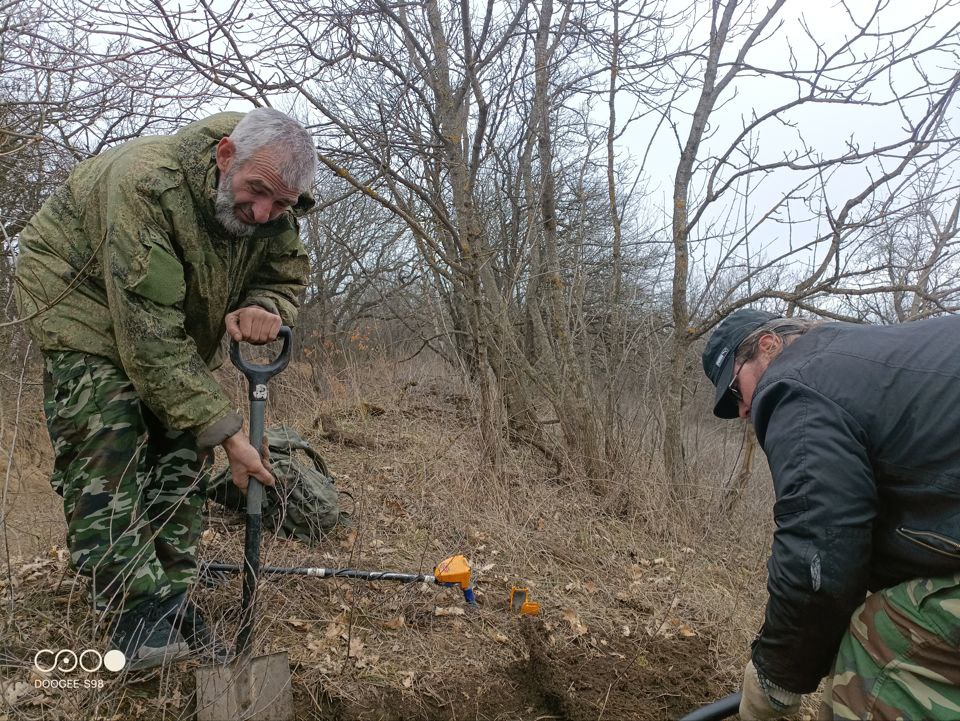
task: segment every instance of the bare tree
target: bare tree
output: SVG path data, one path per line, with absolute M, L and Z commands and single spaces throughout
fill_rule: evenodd
M 849 317 L 839 294 L 873 296 L 892 284 L 907 290 L 939 281 L 953 236 L 946 230 L 940 251 L 926 255 L 927 279 L 901 277 L 882 286 L 866 279 L 891 270 L 896 253 L 859 262 L 897 180 L 947 153 L 957 142 L 948 125 L 956 88 L 956 0 L 932 0 L 929 8 L 910 7 L 914 18 L 893 26 L 887 6 L 833 6 L 830 33 L 816 32 L 782 0 L 718 0 L 679 6 L 655 0 L 628 7 L 616 0 L 597 6 L 547 0 L 519 0 L 498 4 L 342 0 L 307 7 L 286 0 L 213 6 L 203 0 L 174 9 L 158 0 L 128 0 L 98 20 L 102 31 L 123 37 L 133 55 L 161 52 L 164 62 L 233 99 L 280 106 L 301 115 L 314 129 L 324 166 L 344 184 L 403 223 L 383 241 L 414 250 L 424 299 L 437 315 L 417 332 L 459 363 L 478 387 L 483 438 L 495 464 L 503 437 L 529 443 L 593 480 L 607 476 L 617 449 L 615 375 L 633 351 L 630 337 L 649 337 L 649 327 L 669 329 L 667 372 L 663 378 L 664 464 L 682 494 L 686 467 L 682 412 L 693 344 L 729 312 L 747 303 L 767 302 L 786 310 Z M 673 144 L 670 202 L 660 239 L 630 215 L 643 216 L 641 189 L 655 188 L 666 142 Z M 345 290 L 347 274 L 365 290 L 350 297 L 348 315 L 362 312 L 376 285 L 335 260 L 316 299 Z M 357 243 L 364 268 L 384 271 L 405 260 L 373 249 L 359 219 L 336 243 Z M 850 120 L 857 111 L 884 115 L 869 143 L 858 142 Z M 311 241 L 323 245 L 336 234 L 318 219 Z M 816 125 L 821 112 L 837 124 L 826 137 Z M 645 261 L 658 249 L 666 264 L 650 269 Z M 543 421 L 558 420 L 558 438 Z M 635 311 L 641 295 L 652 310 Z M 624 158 L 628 136 L 635 152 Z
M 14 0 L 5 4 L 0 22 L 0 230 L 0 271 L 6 315 L 12 317 L 12 274 L 17 235 L 54 187 L 62 182 L 74 164 L 114 143 L 143 134 L 167 130 L 208 99 L 196 82 L 157 59 L 156 47 L 144 45 L 132 50 L 127 37 L 91 35 L 92 23 L 83 6 L 71 2 L 47 4 Z
M 694 17 L 682 67 L 675 65 L 684 85 L 697 78 L 692 112 L 679 99 L 664 111 L 681 150 L 673 185 L 672 231 L 673 252 L 671 372 L 665 400 L 665 464 L 677 490 L 684 488 L 686 467 L 681 412 L 691 344 L 734 308 L 766 298 L 778 299 L 785 307 L 836 316 L 827 299 L 857 268 L 848 257 L 862 231 L 874 221 L 881 204 L 874 203 L 901 174 L 948 151 L 957 143 L 947 124 L 960 76 L 939 66 L 946 57 L 955 60 L 958 47 L 954 2 L 937 2 L 899 27 L 885 22 L 883 1 L 868 9 L 839 4 L 837 21 L 845 23 L 846 34 L 832 42 L 822 40 L 801 18 L 788 17 L 784 0 L 762 4 L 732 0 L 710 3 L 703 17 Z M 831 151 L 803 139 L 803 120 L 811 110 L 839 107 L 879 113 L 891 109 L 901 122 L 868 148 L 857 142 L 851 126 L 849 139 Z M 738 91 L 762 80 L 770 99 L 760 98 L 731 133 L 725 105 Z M 777 42 L 788 51 L 768 66 L 763 47 Z M 799 40 L 785 32 L 795 23 L 804 31 Z M 852 167 L 860 168 L 863 180 L 850 182 Z M 781 142 L 770 148 L 773 136 Z
M 371 199 L 335 178 L 326 178 L 315 189 L 318 205 L 302 224 L 304 242 L 311 259 L 311 275 L 300 321 L 301 332 L 322 343 L 350 330 L 360 321 L 374 314 L 379 318 L 395 317 L 404 320 L 417 314 L 406 307 L 392 307 L 401 300 L 397 296 L 417 282 L 413 251 L 407 237 L 406 225 Z
M 957 239 L 960 210 L 960 191 L 953 168 L 957 153 L 953 152 L 922 166 L 891 184 L 887 197 L 880 199 L 875 221 L 862 229 L 856 272 L 851 271 L 844 287 L 830 289 L 830 297 L 835 300 L 840 311 L 858 320 L 883 323 L 905 322 L 960 310 L 960 292 Z

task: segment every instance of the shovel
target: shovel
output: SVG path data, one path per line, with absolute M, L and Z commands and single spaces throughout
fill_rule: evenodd
M 197 721 L 287 721 L 293 719 L 293 708 L 291 676 L 286 652 L 253 657 L 251 651 L 255 619 L 256 588 L 260 569 L 260 546 L 263 488 L 259 481 L 251 475 L 247 491 L 241 619 L 235 658 L 230 664 L 196 669 Z M 230 355 L 232 362 L 248 378 L 250 402 L 250 443 L 260 450 L 264 433 L 264 415 L 267 396 L 267 381 L 285 368 L 289 361 L 292 330 L 284 325 L 279 334 L 283 341 L 282 351 L 274 361 L 266 365 L 251 364 L 242 358 L 237 341 L 231 342 Z

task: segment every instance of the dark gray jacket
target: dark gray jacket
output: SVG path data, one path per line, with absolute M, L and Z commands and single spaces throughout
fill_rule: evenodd
M 864 600 L 865 594 L 912 578 L 945 575 L 960 570 L 960 317 L 950 317 L 882 327 L 830 323 L 810 331 L 785 348 L 762 376 L 753 399 L 751 414 L 758 439 L 769 460 L 776 494 L 773 551 L 768 564 L 769 596 L 764 625 L 753 647 L 753 661 L 771 681 L 793 692 L 811 692 L 828 672 L 853 610 Z

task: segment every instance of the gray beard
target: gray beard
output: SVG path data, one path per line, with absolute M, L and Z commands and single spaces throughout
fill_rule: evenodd
M 234 211 L 234 195 L 231 184 L 234 169 L 222 176 L 218 185 L 215 203 L 215 216 L 222 226 L 232 235 L 239 238 L 248 238 L 256 231 L 256 225 L 245 223 L 237 218 Z

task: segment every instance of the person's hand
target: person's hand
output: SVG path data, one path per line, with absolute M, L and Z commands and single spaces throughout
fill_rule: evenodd
M 223 441 L 222 445 L 227 455 L 231 471 L 233 483 L 245 493 L 247 489 L 249 476 L 253 476 L 266 486 L 273 486 L 276 482 L 261 458 L 261 454 L 249 442 L 241 430 Z
M 268 343 L 277 338 L 282 322 L 281 317 L 258 306 L 248 306 L 229 313 L 225 316 L 226 331 L 235 342 L 245 342 L 257 345 Z
M 765 690 L 753 661 L 751 659 L 745 668 L 742 689 L 742 698 L 739 710 L 740 718 L 744 721 L 765 721 L 793 715 L 799 711 L 801 695 L 796 693 L 787 691 L 767 683 L 767 690 Z

